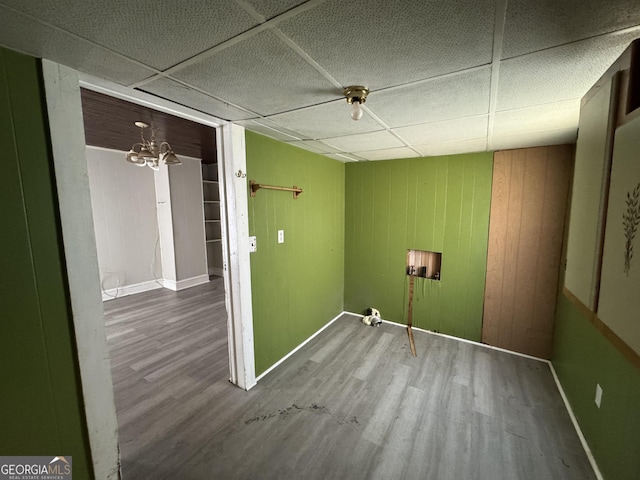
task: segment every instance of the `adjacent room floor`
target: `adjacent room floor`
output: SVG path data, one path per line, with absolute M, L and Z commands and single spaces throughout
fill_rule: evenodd
M 465 479 L 492 480 L 595 479 L 594 475 L 546 363 L 426 333 L 414 332 L 418 356 L 411 357 L 405 329 L 385 324 L 378 328 L 365 327 L 357 317 L 345 315 L 267 376 L 248 393 L 228 383 L 226 319 L 222 278 L 178 293 L 161 289 L 104 303 L 118 418 L 124 480 L 167 478 L 189 480 L 232 479 Z

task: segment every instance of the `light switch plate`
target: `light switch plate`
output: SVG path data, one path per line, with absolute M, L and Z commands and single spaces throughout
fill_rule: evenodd
M 284 243 L 284 230 L 278 230 L 278 243 Z
M 603 391 L 600 385 L 598 384 L 597 383 L 596 388 L 595 402 L 598 408 L 600 408 L 601 404 Z
M 250 247 L 249 252 L 252 253 L 257 251 L 257 241 L 256 236 L 250 236 L 249 239 L 249 243 Z

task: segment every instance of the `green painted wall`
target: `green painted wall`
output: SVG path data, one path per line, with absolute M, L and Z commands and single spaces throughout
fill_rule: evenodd
M 257 236 L 257 252 L 251 254 L 251 270 L 256 373 L 260 374 L 305 340 L 343 310 L 344 222 L 344 164 L 254 133 L 246 131 L 247 178 L 263 184 L 301 187 L 304 191 L 295 201 L 289 192 L 266 190 L 258 190 L 256 197 L 248 198 L 250 235 Z M 277 244 L 277 230 L 285 230 L 285 243 Z
M 351 163 L 346 165 L 345 262 L 345 310 L 361 313 L 371 305 L 379 309 L 383 318 L 400 323 L 407 323 L 408 279 L 405 268 L 407 248 L 442 252 L 441 282 L 416 277 L 413 310 L 413 326 L 480 341 L 481 335 L 493 159 L 492 152 L 461 155 L 373 162 Z
M 39 64 L 36 59 L 0 48 L 0 144 L 3 150 L 0 180 L 0 216 L 3 226 L 0 242 L 0 296 L 1 300 L 0 339 L 0 455 L 68 455 L 73 457 L 74 479 L 92 478 L 91 464 L 68 295 L 55 189 L 54 185 Z
M 636 480 L 640 478 L 640 371 L 624 358 L 610 342 L 600 334 L 590 322 L 564 295 L 560 293 L 556 315 L 553 365 L 578 421 L 605 479 L 618 480 Z M 596 383 L 604 389 L 600 410 L 594 403 Z

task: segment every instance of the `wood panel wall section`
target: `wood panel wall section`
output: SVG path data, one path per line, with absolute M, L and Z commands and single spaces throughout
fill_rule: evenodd
M 495 152 L 493 179 L 482 339 L 483 343 L 542 358 L 551 358 L 553 326 L 569 187 L 572 171 L 573 145 L 562 145 Z

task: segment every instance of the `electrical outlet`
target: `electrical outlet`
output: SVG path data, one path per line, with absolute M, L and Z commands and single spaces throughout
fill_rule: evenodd
M 250 236 L 249 239 L 249 252 L 252 253 L 257 251 L 257 241 L 256 236 Z
M 596 386 L 595 402 L 598 408 L 600 408 L 601 404 L 603 391 L 600 385 L 598 383 Z
M 284 243 L 284 230 L 278 230 L 278 243 Z

